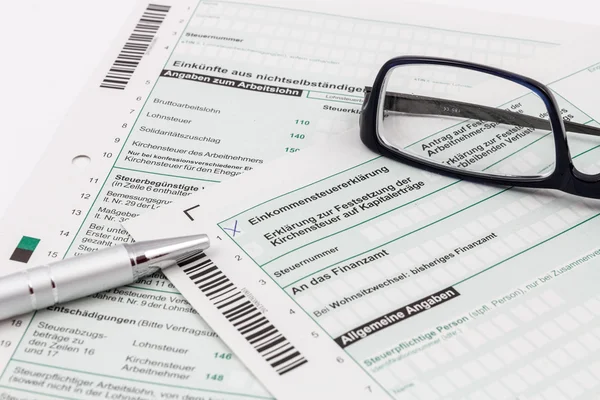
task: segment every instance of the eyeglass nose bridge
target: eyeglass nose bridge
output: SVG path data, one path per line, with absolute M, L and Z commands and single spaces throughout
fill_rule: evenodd
M 564 174 L 564 179 L 561 185 L 560 190 L 579 196 L 600 199 L 600 173 L 596 174 L 586 174 L 579 171 L 571 164 L 571 174 Z

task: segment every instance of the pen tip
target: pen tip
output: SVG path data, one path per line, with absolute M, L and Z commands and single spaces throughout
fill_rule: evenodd
M 158 240 L 157 247 L 167 247 L 172 248 L 172 251 L 183 251 L 194 252 L 204 250 L 208 248 L 210 244 L 209 237 L 205 234 L 198 234 L 197 235 L 193 235 L 171 238 Z
M 133 243 L 130 248 L 132 259 L 136 261 L 135 264 L 139 265 L 142 263 L 146 264 L 150 263 L 160 268 L 164 268 L 186 258 L 192 254 L 199 253 L 207 249 L 210 245 L 209 235 L 203 234 L 194 235 L 138 242 Z
M 191 248 L 199 250 L 204 250 L 210 246 L 210 240 L 207 234 L 198 234 L 196 235 L 186 236 L 178 238 L 184 243 Z

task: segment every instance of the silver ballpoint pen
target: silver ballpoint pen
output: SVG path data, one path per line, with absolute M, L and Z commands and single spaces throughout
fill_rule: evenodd
M 62 303 L 128 284 L 142 277 L 175 264 L 182 259 L 207 249 L 210 244 L 208 235 L 197 235 L 124 244 L 104 249 L 45 265 L 30 268 L 0 277 L 0 320 L 5 319 L 48 307 L 57 303 Z

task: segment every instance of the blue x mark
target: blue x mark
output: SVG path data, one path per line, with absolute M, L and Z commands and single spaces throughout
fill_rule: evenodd
M 227 230 L 232 232 L 232 235 L 234 238 L 236 233 L 241 233 L 241 231 L 239 230 L 237 230 L 238 221 L 236 219 L 233 228 L 224 228 L 224 230 Z

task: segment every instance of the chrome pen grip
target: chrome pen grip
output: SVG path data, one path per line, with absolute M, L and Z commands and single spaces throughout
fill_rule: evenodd
M 54 264 L 44 265 L 23 270 L 0 278 L 0 320 L 23 314 L 82 297 L 127 284 L 133 282 L 133 271 L 128 251 L 122 246 L 117 246 L 76 257 L 66 259 Z

